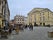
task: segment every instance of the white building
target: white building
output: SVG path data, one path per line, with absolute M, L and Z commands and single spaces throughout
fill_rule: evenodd
M 20 15 L 16 15 L 14 18 L 15 25 L 16 24 L 21 25 L 25 25 L 26 23 L 26 18 L 28 18 Z

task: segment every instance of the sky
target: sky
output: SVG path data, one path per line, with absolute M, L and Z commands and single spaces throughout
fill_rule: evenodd
M 8 0 L 8 2 L 10 13 L 10 19 L 14 19 L 15 14 L 16 15 L 20 15 L 27 16 L 28 13 L 34 8 L 49 8 L 52 12 L 53 10 L 53 0 Z

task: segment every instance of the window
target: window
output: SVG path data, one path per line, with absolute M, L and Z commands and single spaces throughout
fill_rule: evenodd
M 19 19 L 18 20 L 19 22 Z
M 21 20 L 24 21 L 24 19 Z
M 21 22 L 21 19 L 20 20 Z
M 18 21 L 18 23 L 19 23 L 19 22 Z
M 40 16 L 40 20 L 41 22 L 41 18 Z
M 21 23 L 21 22 L 20 21 L 20 23 Z
M 1 4 L 1 0 L 0 1 L 0 6 Z
M 43 21 L 45 21 L 45 17 L 43 15 Z

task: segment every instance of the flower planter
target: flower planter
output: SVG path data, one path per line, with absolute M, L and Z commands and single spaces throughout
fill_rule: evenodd
M 48 32 L 48 37 L 49 37 L 53 38 L 53 32 Z

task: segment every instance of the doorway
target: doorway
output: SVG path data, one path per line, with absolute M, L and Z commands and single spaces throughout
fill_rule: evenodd
M 43 23 L 43 26 L 45 26 L 45 23 Z

